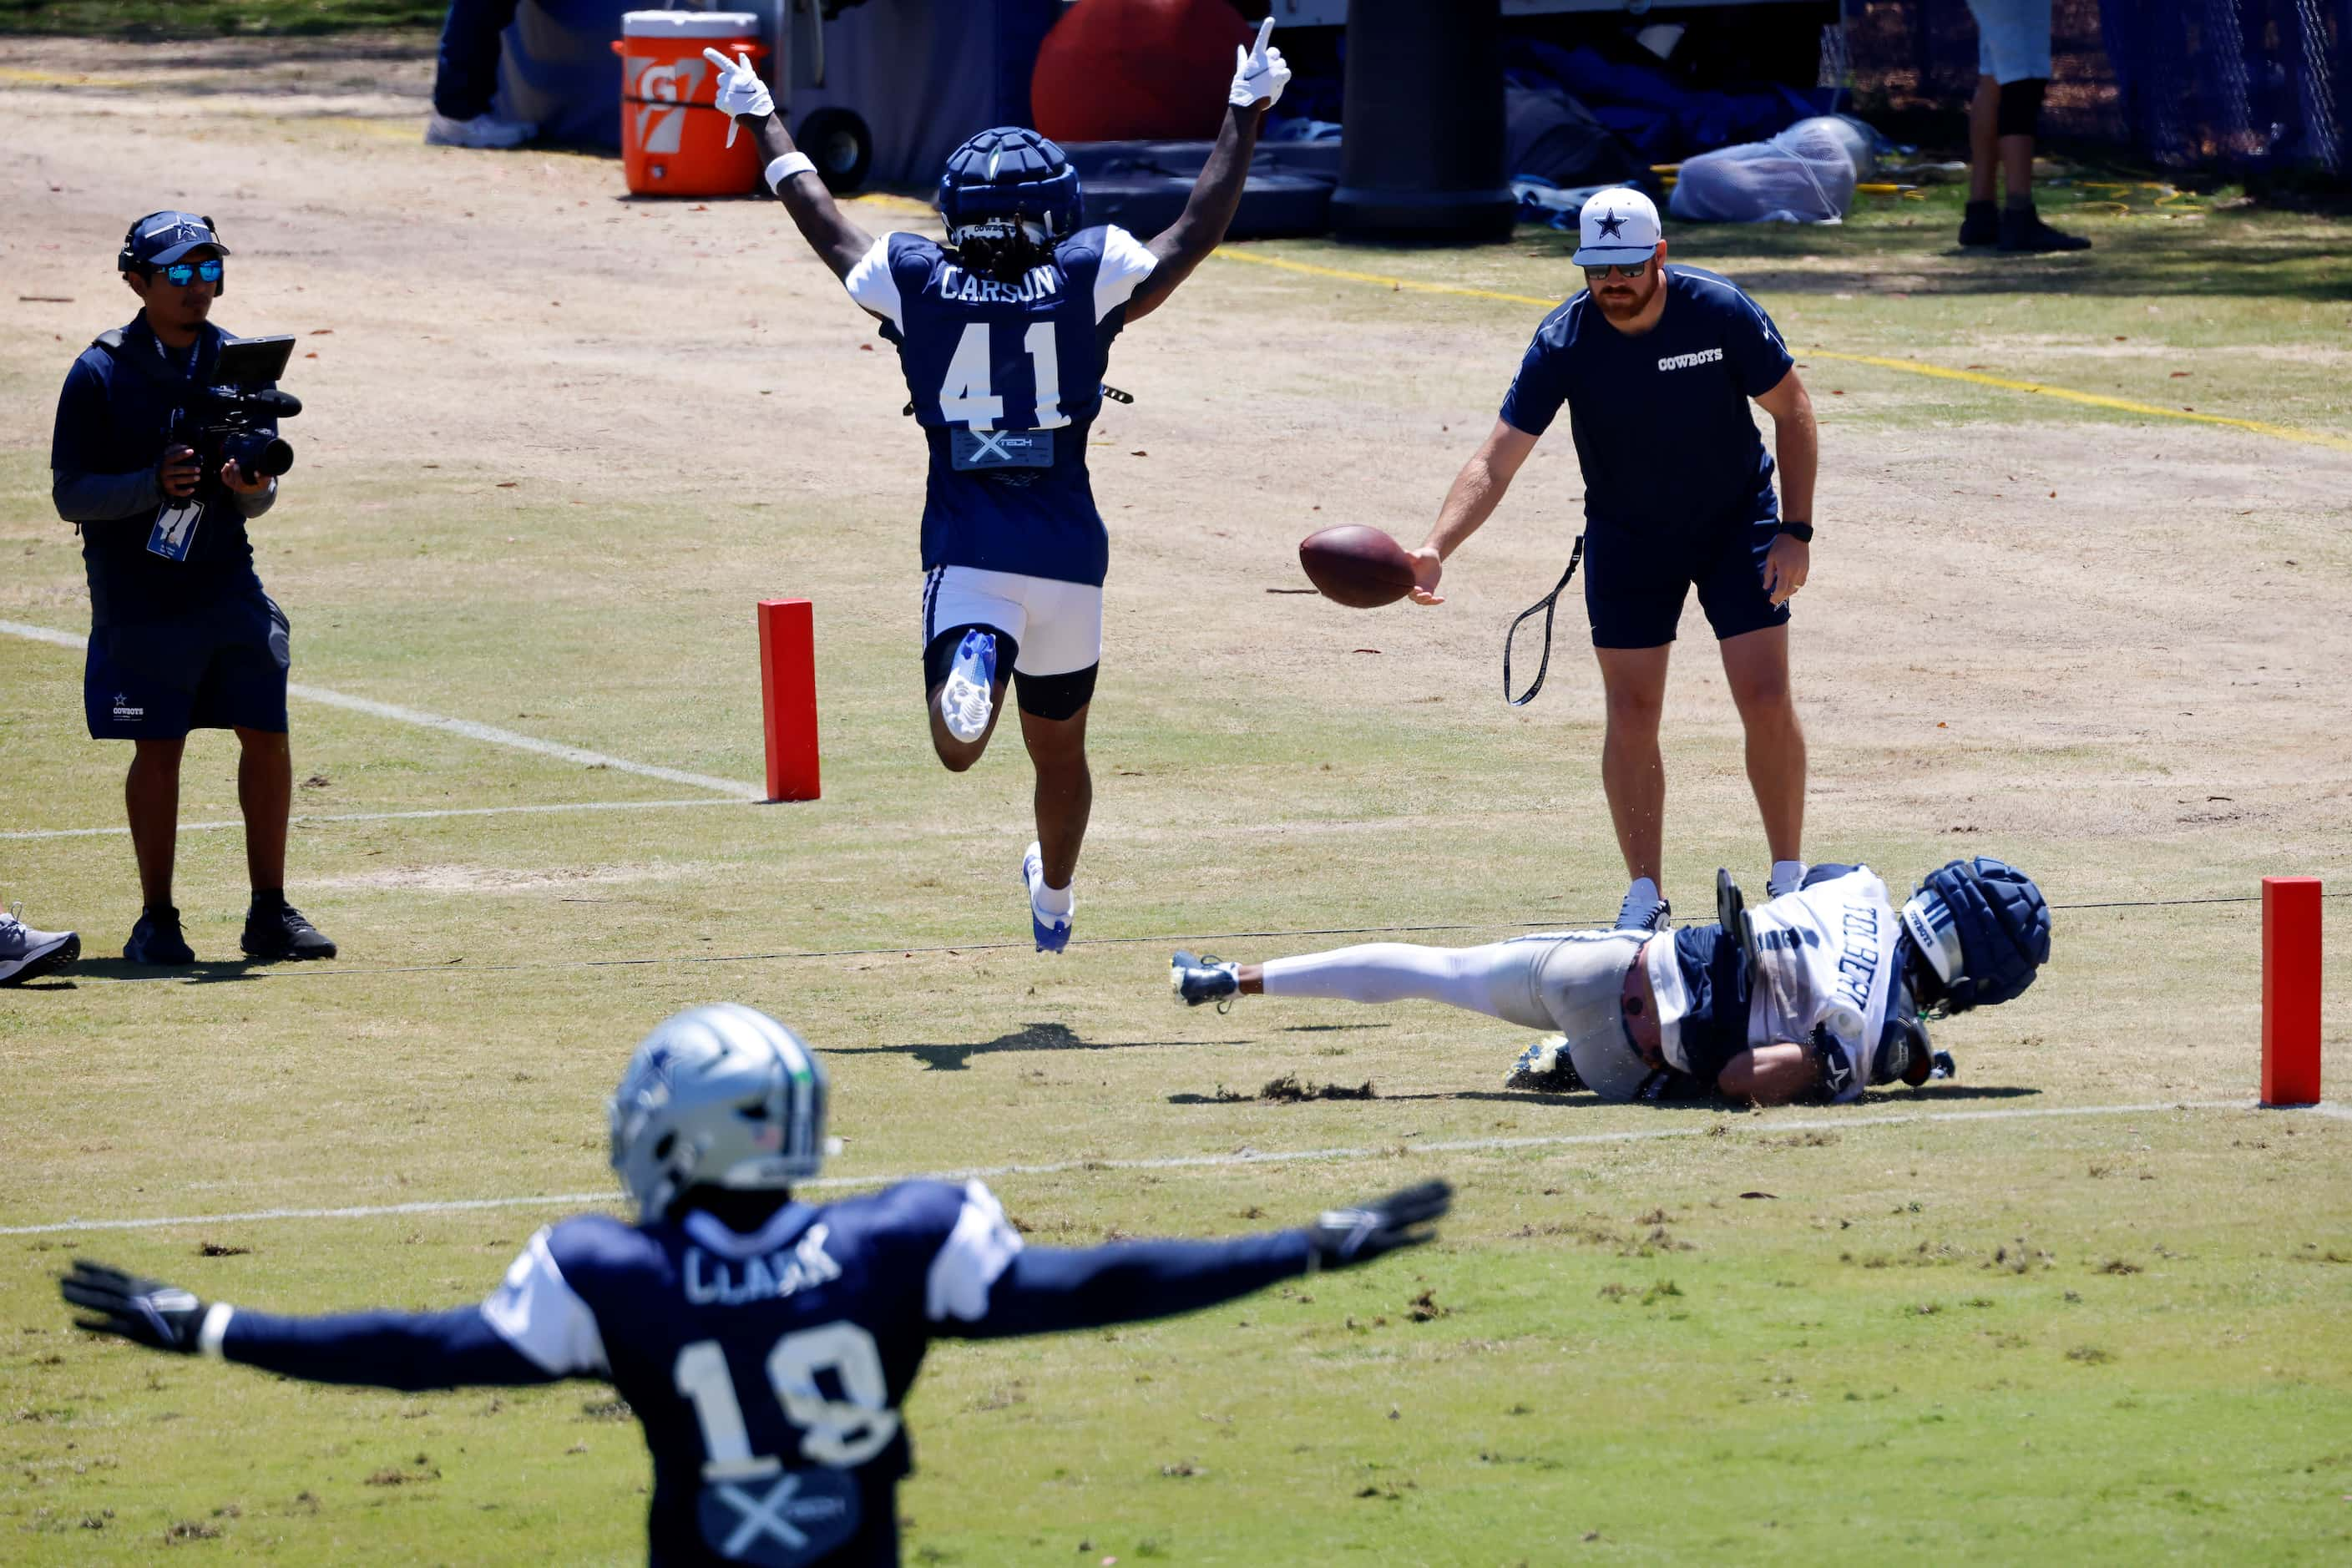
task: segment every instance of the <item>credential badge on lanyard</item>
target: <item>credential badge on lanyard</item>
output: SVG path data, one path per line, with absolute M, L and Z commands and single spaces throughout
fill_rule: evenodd
M 148 552 L 174 562 L 184 562 L 190 553 L 196 531 L 204 517 L 206 504 L 194 495 L 179 501 L 167 500 L 158 510 L 146 548 Z M 177 436 L 181 415 L 175 409 L 165 435 L 168 443 Z M 159 342 L 156 348 L 159 355 L 163 352 Z

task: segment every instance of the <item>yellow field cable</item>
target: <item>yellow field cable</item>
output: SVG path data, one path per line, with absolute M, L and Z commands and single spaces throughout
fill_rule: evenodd
M 1811 357 L 1859 363 L 1902 373 L 2038 395 L 2112 411 L 2237 428 L 2276 438 L 2352 452 L 2352 437 L 2224 416 L 2162 406 L 2066 388 L 1895 359 L 1815 349 L 1805 351 Z M 1496 300 L 1550 309 L 1561 302 L 1557 300 L 1374 274 L 1224 248 L 1213 253 L 1215 258 L 1389 288 L 1393 291 L 1409 291 Z
M 37 85 L 82 87 L 102 89 L 131 89 L 148 84 L 131 79 L 79 73 L 58 73 L 24 68 L 0 68 L 0 81 L 13 81 Z

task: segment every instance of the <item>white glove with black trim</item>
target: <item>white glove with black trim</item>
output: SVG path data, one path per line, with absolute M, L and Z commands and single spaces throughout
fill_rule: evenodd
M 1270 16 L 1264 19 L 1253 47 L 1246 51 L 1236 46 L 1236 70 L 1229 90 L 1228 103 L 1237 108 L 1263 107 L 1270 109 L 1278 99 L 1293 75 L 1280 50 L 1268 45 L 1276 20 Z
M 703 57 L 721 72 L 716 90 L 715 106 L 730 118 L 727 145 L 732 147 L 740 128 L 735 119 L 745 116 L 763 121 L 775 110 L 770 89 L 744 53 L 731 62 L 715 48 L 706 47 Z

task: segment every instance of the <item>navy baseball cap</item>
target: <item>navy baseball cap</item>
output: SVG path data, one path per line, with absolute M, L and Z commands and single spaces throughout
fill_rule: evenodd
M 181 260 L 191 251 L 208 247 L 225 256 L 230 253 L 216 235 L 210 218 L 181 211 L 161 211 L 141 217 L 131 226 L 117 262 L 120 269 L 162 266 Z

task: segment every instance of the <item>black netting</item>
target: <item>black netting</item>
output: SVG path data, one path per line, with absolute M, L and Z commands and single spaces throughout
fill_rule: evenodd
M 2114 144 L 2165 168 L 2241 173 L 2308 173 L 2344 181 L 2352 173 L 2352 0 L 2053 0 L 2053 74 L 2042 122 L 2053 135 Z M 1846 0 L 1844 25 L 1857 109 L 1896 116 L 1964 109 L 1977 79 L 1977 34 L 1964 0 Z

